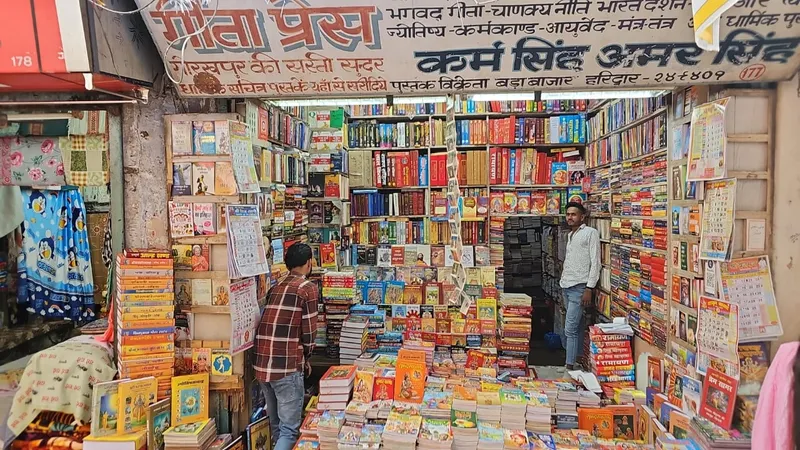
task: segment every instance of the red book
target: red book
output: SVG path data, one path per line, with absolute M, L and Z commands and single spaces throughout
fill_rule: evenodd
M 713 368 L 709 367 L 703 385 L 702 398 L 700 406 L 700 416 L 727 430 L 731 427 L 736 399 L 736 394 L 739 381 Z
M 490 167 L 489 174 L 490 178 L 489 183 L 492 184 L 497 184 L 497 153 L 498 149 L 493 147 L 494 148 L 490 148 Z

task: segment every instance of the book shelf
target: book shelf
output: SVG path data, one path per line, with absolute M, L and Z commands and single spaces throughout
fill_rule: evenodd
M 561 215 L 570 196 L 583 196 L 580 188 L 584 167 L 580 162 L 585 140 L 586 102 L 494 102 L 486 103 L 466 101 L 457 102 L 456 137 L 460 160 L 459 183 L 462 193 L 462 233 L 466 245 L 497 248 L 491 251 L 500 255 L 480 262 L 497 267 L 502 267 L 502 222 L 506 217 Z M 348 125 L 348 144 L 351 156 L 353 205 L 354 244 L 373 246 L 382 244 L 401 245 L 440 245 L 447 240 L 446 159 L 443 103 L 389 106 L 375 105 L 353 107 Z M 412 230 L 406 240 L 395 241 L 363 239 L 358 227 L 383 218 L 396 224 L 389 227 Z M 493 220 L 501 239 L 495 244 L 490 243 Z M 557 172 L 558 184 L 552 180 Z
M 228 255 L 224 205 L 242 203 L 234 180 L 230 138 L 231 127 L 240 123 L 238 114 L 179 114 L 164 116 L 167 183 L 166 188 L 170 212 L 170 231 L 172 251 L 175 259 L 175 297 L 179 317 L 186 321 L 188 332 L 176 345 L 176 361 L 184 373 L 191 373 L 194 362 L 204 358 L 210 365 L 212 356 L 218 352 L 230 354 L 231 321 L 229 316 L 230 282 L 227 269 Z M 225 405 L 232 424 L 247 424 L 246 410 L 227 406 L 241 400 L 244 390 L 245 352 L 232 356 L 230 375 L 210 374 L 211 404 Z M 176 232 L 177 219 L 174 211 L 182 210 L 185 214 L 187 204 L 191 220 L 193 236 L 178 236 L 187 232 Z M 230 428 L 226 420 L 220 427 L 224 429 Z M 226 195 L 211 194 L 226 189 Z M 197 154 L 198 143 L 205 154 Z M 203 129 L 203 134 L 194 129 L 199 126 Z
M 608 321 L 616 317 L 626 317 L 640 339 L 663 352 L 667 349 L 668 300 L 667 259 L 668 240 L 667 123 L 667 97 L 662 96 L 648 99 L 621 99 L 608 102 L 595 110 L 595 115 L 589 119 L 588 140 L 586 151 L 588 186 L 587 205 L 590 212 L 589 225 L 599 230 L 601 241 L 601 274 L 598 294 L 594 300 L 600 321 Z

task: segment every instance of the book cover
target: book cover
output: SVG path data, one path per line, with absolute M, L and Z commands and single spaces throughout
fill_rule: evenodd
M 579 429 L 588 430 L 593 436 L 597 437 L 610 439 L 614 437 L 613 418 L 613 413 L 610 409 L 604 408 L 600 409 L 590 408 L 578 408 L 578 419 Z
M 163 435 L 166 430 L 171 427 L 171 408 L 170 399 L 167 398 L 153 404 L 148 407 L 147 412 L 147 441 L 149 450 L 162 450 L 164 447 L 164 442 Z
M 769 354 L 768 347 L 766 342 L 757 343 L 739 344 L 738 348 L 740 367 L 740 374 L 738 390 L 738 395 L 758 395 L 769 366 Z
M 418 404 L 422 403 L 423 399 L 426 373 L 426 369 L 425 364 L 416 361 L 398 360 L 396 368 L 396 380 L 394 396 L 394 400 Z
M 686 415 L 676 411 L 670 412 L 669 433 L 671 434 L 677 439 L 685 439 L 690 437 L 691 429 L 691 419 Z
M 174 298 L 175 302 L 179 309 L 191 307 L 192 303 L 192 296 L 191 292 L 192 280 L 182 279 L 175 279 L 175 293 Z
M 173 156 L 184 156 L 193 154 L 192 141 L 192 123 L 188 121 L 171 121 L 171 138 L 172 152 Z
M 704 418 L 725 429 L 730 429 L 732 421 L 735 404 L 736 393 L 739 381 L 709 366 L 703 385 L 703 389 L 699 415 Z
M 263 417 L 247 426 L 245 434 L 247 438 L 247 443 L 248 449 L 256 450 L 269 448 L 271 445 L 271 439 L 269 417 Z
M 211 348 L 192 348 L 192 374 L 205 373 L 210 373 L 211 357 Z
M 154 376 L 140 379 L 125 381 L 119 384 L 119 418 L 117 424 L 117 434 L 130 434 L 145 429 L 147 424 L 147 408 L 156 401 L 157 391 L 157 380 Z
M 357 402 L 368 403 L 373 400 L 373 390 L 375 378 L 375 373 L 367 370 L 358 370 L 356 372 L 352 399 Z
M 212 279 L 212 306 L 228 306 L 230 303 L 230 280 L 226 279 Z
M 392 400 L 394 399 L 395 385 L 395 372 L 392 370 L 377 373 L 374 381 L 373 394 L 372 401 L 381 401 Z
M 212 155 L 216 154 L 216 138 L 214 128 L 214 122 L 210 121 L 194 121 L 192 124 L 194 152 L 196 154 Z
M 192 188 L 194 195 L 215 195 L 215 162 L 195 162 L 192 166 L 192 179 L 193 181 Z
M 91 435 L 95 437 L 101 437 L 117 434 L 119 415 L 119 384 L 129 380 L 124 379 L 94 384 L 92 392 L 91 424 Z
M 650 427 L 652 420 L 655 420 L 655 415 L 649 407 L 645 405 L 640 404 L 636 406 L 637 410 L 636 440 L 648 442 L 652 434 Z
M 194 234 L 198 236 L 205 235 L 212 235 L 216 234 L 216 224 L 214 217 L 215 207 L 213 203 L 193 203 L 193 214 Z
M 320 379 L 320 388 L 348 386 L 355 377 L 355 366 L 349 365 L 344 365 L 340 366 L 331 366 Z
M 205 373 L 203 374 L 196 374 L 173 377 L 171 381 L 171 393 L 172 421 L 174 426 L 202 421 L 208 419 L 208 405 L 209 375 Z
M 231 154 L 230 129 L 231 121 L 225 120 L 214 121 L 214 130 L 216 146 L 216 154 L 223 155 Z
M 612 409 L 613 425 L 613 432 L 614 438 L 630 440 L 634 439 L 636 435 L 636 407 L 632 405 L 613 405 L 606 407 Z
M 561 210 L 561 201 L 560 194 L 557 190 L 547 191 L 546 194 L 547 199 L 546 204 L 546 215 L 556 215 L 560 214 Z
M 211 349 L 211 375 L 220 376 L 228 376 L 233 375 L 232 360 L 230 352 L 224 349 Z
M 214 194 L 223 196 L 236 195 L 238 191 L 233 169 L 232 163 L 227 161 L 220 161 L 215 163 Z
M 173 163 L 173 173 L 172 188 L 171 192 L 173 196 L 188 195 L 192 195 L 192 163 Z
M 547 214 L 547 193 L 544 191 L 532 191 L 531 194 L 531 205 L 530 210 L 531 214 L 543 215 Z
M 173 266 L 174 270 L 192 270 L 192 266 L 191 262 L 192 258 L 192 245 L 184 244 L 174 244 L 172 246 Z
M 191 300 L 193 305 L 206 306 L 212 306 L 212 281 L 209 279 L 191 279 Z
M 551 176 L 552 184 L 560 186 L 565 186 L 569 184 L 569 177 L 568 170 L 566 162 L 553 162 L 551 165 Z
M 193 218 L 192 203 L 186 203 L 170 201 L 168 206 L 170 226 L 170 234 L 172 238 L 177 238 L 194 236 L 194 229 Z

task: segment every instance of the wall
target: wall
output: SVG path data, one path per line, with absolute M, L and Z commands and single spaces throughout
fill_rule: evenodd
M 167 248 L 169 244 L 168 239 L 168 226 L 164 132 L 163 115 L 190 112 L 214 112 L 219 109 L 216 100 L 198 100 L 184 101 L 177 98 L 172 88 L 167 88 L 163 94 L 151 93 L 148 104 L 124 105 L 122 116 L 122 123 L 125 220 L 125 248 Z
M 800 161 L 800 121 L 797 116 L 800 109 L 800 75 L 796 75 L 793 80 L 779 83 L 777 93 L 777 102 L 775 127 L 774 190 L 771 269 L 784 335 L 776 344 L 789 341 L 800 339 L 800 281 L 800 172 L 798 168 Z M 772 350 L 773 356 L 779 345 L 773 344 Z

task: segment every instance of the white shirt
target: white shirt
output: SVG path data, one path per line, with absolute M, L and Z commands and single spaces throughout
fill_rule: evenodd
M 588 288 L 595 288 L 599 279 L 601 267 L 599 232 L 595 229 L 582 224 L 576 231 L 569 233 L 567 242 L 565 259 L 563 265 L 560 283 L 561 288 L 566 288 L 585 283 Z

